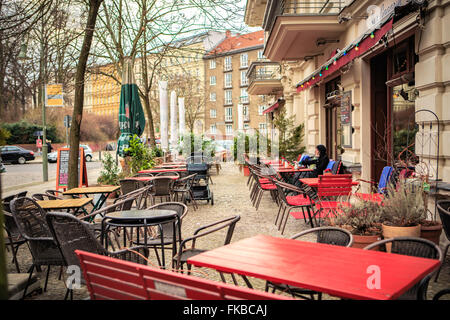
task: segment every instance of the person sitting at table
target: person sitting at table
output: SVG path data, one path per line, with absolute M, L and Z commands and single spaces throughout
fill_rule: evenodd
M 324 171 L 328 165 L 329 161 L 329 159 L 327 155 L 326 148 L 324 145 L 317 145 L 316 148 L 315 153 L 315 157 L 316 158 L 303 160 L 301 164 L 307 166 L 314 164 L 316 165 L 312 172 L 306 172 L 298 179 L 303 178 L 315 178 L 323 174 Z

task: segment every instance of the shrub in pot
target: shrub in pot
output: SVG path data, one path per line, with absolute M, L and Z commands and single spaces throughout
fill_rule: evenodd
M 125 175 L 120 170 L 117 164 L 111 154 L 106 153 L 104 159 L 103 157 L 102 164 L 103 168 L 97 180 L 97 183 L 102 186 L 118 186 L 120 179 Z M 117 193 L 114 192 L 110 194 L 109 198 L 113 198 L 117 196 Z
M 399 179 L 396 188 L 392 185 L 388 186 L 386 195 L 379 209 L 383 221 L 382 226 L 383 238 L 390 238 L 402 236 L 420 237 L 420 231 L 421 227 L 420 223 L 426 216 L 426 209 L 424 203 L 424 199 L 423 184 L 421 180 L 410 181 L 412 180 Z
M 381 217 L 377 203 L 354 197 L 350 201 L 350 206 L 340 206 L 339 214 L 334 219 L 334 224 L 348 230 L 352 233 L 354 239 L 352 247 L 359 248 L 363 248 L 372 243 L 381 239 Z

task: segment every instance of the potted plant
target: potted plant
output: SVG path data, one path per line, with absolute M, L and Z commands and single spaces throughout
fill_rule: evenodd
M 420 223 L 426 216 L 426 209 L 424 203 L 423 183 L 419 179 L 414 182 L 400 178 L 396 187 L 392 186 L 393 185 L 388 186 L 386 195 L 381 205 L 378 207 L 383 220 L 382 227 L 383 238 L 390 238 L 402 236 L 420 237 L 421 224 Z
M 129 172 L 126 173 L 132 175 L 137 173 L 141 170 L 151 169 L 154 165 L 152 150 L 142 143 L 138 136 L 134 135 L 132 139 L 129 142 L 129 147 L 123 150 L 126 154 L 125 161 L 129 168 Z
M 119 182 L 123 175 L 119 168 L 117 164 L 110 153 L 106 153 L 102 161 L 103 170 L 100 173 L 100 175 L 97 180 L 97 184 L 104 186 L 115 186 L 119 185 Z M 110 194 L 109 198 L 115 198 L 117 195 L 116 191 Z
M 350 202 L 350 206 L 340 206 L 340 213 L 333 219 L 333 223 L 351 232 L 353 236 L 353 242 L 352 247 L 357 248 L 363 248 L 372 243 L 381 240 L 381 217 L 377 203 L 370 201 L 366 201 L 357 197 L 353 197 Z

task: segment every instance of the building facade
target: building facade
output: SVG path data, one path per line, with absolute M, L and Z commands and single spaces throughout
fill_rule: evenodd
M 266 117 L 263 112 L 267 104 L 264 94 L 251 96 L 248 91 L 249 85 L 247 73 L 251 64 L 256 61 L 264 59 L 262 55 L 264 36 L 262 31 L 241 35 L 233 35 L 229 32 L 224 40 L 204 56 L 205 64 L 205 85 L 206 91 L 205 128 L 209 136 L 220 137 L 224 139 L 232 139 L 235 131 L 239 129 L 239 111 L 242 111 L 242 130 L 255 129 L 265 132 L 266 128 Z
M 280 63 L 282 88 L 273 98 L 282 98 L 287 115 L 294 115 L 297 123 L 304 123 L 307 151 L 312 154 L 317 143 L 327 145 L 330 158 L 342 160 L 349 170 L 365 179 L 377 181 L 384 166 L 393 164 L 411 150 L 425 163 L 432 179 L 450 180 L 450 128 L 448 124 L 450 120 L 450 74 L 448 49 L 450 44 L 450 1 L 381 0 L 377 1 L 313 1 L 247 0 L 245 21 L 248 26 L 261 26 L 265 32 L 264 54 L 272 63 Z M 271 112 L 277 113 L 277 106 L 273 105 Z

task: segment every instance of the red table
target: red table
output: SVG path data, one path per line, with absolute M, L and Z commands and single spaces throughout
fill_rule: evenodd
M 202 253 L 188 259 L 188 263 L 200 267 L 206 267 L 215 269 L 220 272 L 235 273 L 321 292 L 346 299 L 368 299 L 383 300 L 396 299 L 424 277 L 439 267 L 439 260 L 428 259 L 355 248 L 349 248 L 317 243 L 305 242 L 297 240 L 258 235 L 254 237 L 246 239 Z M 368 278 L 374 273 L 367 271 L 369 266 L 378 266 L 380 269 L 381 289 L 369 289 L 367 285 Z
M 151 177 L 149 176 L 147 177 L 128 177 L 125 179 L 130 179 L 142 181 L 146 182 L 154 180 L 156 178 L 162 177 L 166 177 L 170 178 L 174 180 L 176 180 L 180 178 L 179 176 L 155 176 Z
M 305 178 L 301 179 L 298 179 L 303 183 L 309 185 L 310 187 L 317 188 L 319 184 L 319 178 Z M 359 182 L 357 181 L 352 181 L 352 185 L 355 186 L 359 184 Z
M 141 173 L 153 173 L 170 172 L 185 172 L 188 170 L 185 168 L 181 168 L 163 169 L 164 168 L 159 169 L 155 168 L 157 169 L 142 170 L 138 172 Z

